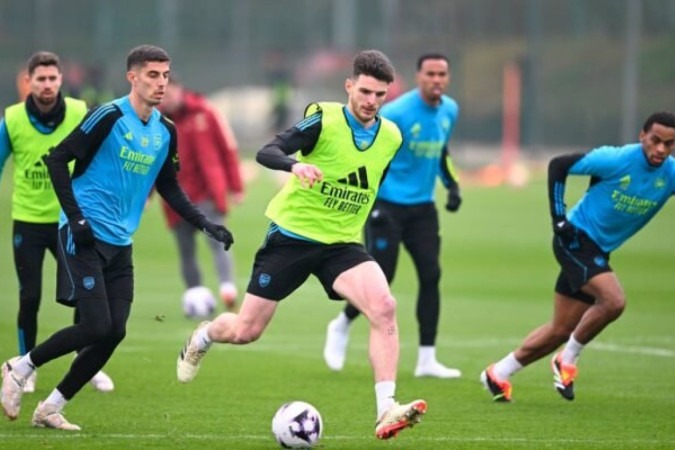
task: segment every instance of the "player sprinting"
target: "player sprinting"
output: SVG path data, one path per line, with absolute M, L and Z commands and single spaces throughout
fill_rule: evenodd
M 584 347 L 612 322 L 620 317 L 624 310 L 626 298 L 618 279 L 609 264 L 610 254 L 649 222 L 675 192 L 675 159 L 671 155 L 675 147 L 675 115 L 668 112 L 657 112 L 647 118 L 639 135 L 639 142 L 617 147 L 606 146 L 597 148 L 585 154 L 574 154 L 559 156 L 550 161 L 548 173 L 548 191 L 554 233 L 553 250 L 561 269 L 555 287 L 553 320 L 532 331 L 518 348 L 481 373 L 481 381 L 496 401 L 511 401 L 512 388 L 509 378 L 522 368 L 554 352 L 561 344 L 566 343 L 562 351 L 554 355 L 551 361 L 555 388 L 564 399 L 574 400 L 574 384 L 578 374 L 577 361 Z M 568 175 L 586 175 L 591 177 L 589 188 L 579 202 L 568 213 L 564 202 L 565 184 Z
M 430 53 L 420 56 L 417 63 L 417 87 L 383 106 L 382 115 L 396 123 L 403 135 L 403 146 L 393 160 L 378 194 L 377 199 L 366 224 L 365 237 L 367 250 L 381 266 L 390 284 L 394 280 L 401 243 L 411 256 L 419 282 L 416 311 L 419 328 L 418 359 L 414 373 L 417 377 L 459 378 L 462 371 L 442 365 L 436 358 L 436 339 L 441 306 L 439 285 L 441 277 L 439 220 L 434 198 L 437 177 L 441 179 L 448 191 L 446 210 L 456 212 L 462 202 L 458 182 L 448 151 L 448 142 L 458 118 L 459 108 L 455 100 L 444 94 L 450 82 L 450 70 L 448 58 L 442 54 Z M 340 372 L 344 365 L 351 323 L 359 316 L 359 309 L 348 303 L 342 312 L 328 324 L 323 358 L 330 369 Z
M 79 426 L 68 421 L 63 414 L 64 407 L 93 375 L 104 366 L 126 334 L 126 325 L 133 301 L 134 275 L 132 256 L 132 237 L 138 227 L 148 194 L 154 185 L 158 193 L 186 220 L 229 248 L 233 238 L 225 227 L 211 223 L 188 199 L 178 184 L 175 171 L 177 163 L 175 127 L 155 109 L 163 98 L 170 71 L 170 58 L 162 48 L 144 44 L 131 50 L 127 58 L 127 79 L 132 87 L 129 94 L 89 112 L 81 124 L 45 158 L 62 211 L 58 233 L 58 268 L 57 301 L 78 309 L 80 319 L 77 324 L 58 331 L 21 358 L 3 362 L 0 402 L 6 416 L 11 420 L 17 419 L 20 412 L 24 383 L 35 369 L 57 358 L 80 350 L 66 375 L 44 401 L 39 402 L 32 418 L 32 426 L 73 431 L 81 430 Z M 67 165 L 75 160 L 72 178 Z
M 268 206 L 266 214 L 273 222 L 262 246 L 256 254 L 252 275 L 239 314 L 223 313 L 212 322 L 200 324 L 178 356 L 177 375 L 180 382 L 189 382 L 196 376 L 201 360 L 213 342 L 244 345 L 257 340 L 270 322 L 280 301 L 297 289 L 313 273 L 320 281 L 331 299 L 346 299 L 364 313 L 370 322 L 369 356 L 374 375 L 377 410 L 376 437 L 383 439 L 393 437 L 401 430 L 417 423 L 428 406 L 423 399 L 401 405 L 394 400 L 399 349 L 396 304 L 382 270 L 360 243 L 362 229 L 374 202 L 380 183 L 389 164 L 402 142 L 401 134 L 395 124 L 379 116 L 378 111 L 385 99 L 389 85 L 394 80 L 394 70 L 388 58 L 378 50 L 358 52 L 353 62 L 353 71 L 345 83 L 348 99 L 347 105 L 336 103 L 318 103 L 309 106 L 304 120 L 282 133 L 258 152 L 257 160 L 268 168 L 287 171 L 294 174 Z M 298 160 L 290 157 L 299 151 Z

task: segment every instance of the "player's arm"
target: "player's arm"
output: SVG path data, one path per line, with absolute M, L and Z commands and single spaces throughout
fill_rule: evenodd
M 4 119 L 0 119 L 0 180 L 6 161 L 11 153 L 12 149 L 10 140 L 6 125 Z
M 221 225 L 215 224 L 209 221 L 189 199 L 178 183 L 176 172 L 178 165 L 178 157 L 177 152 L 175 127 L 172 125 L 167 127 L 170 131 L 171 137 L 169 147 L 169 154 L 164 162 L 155 182 L 155 188 L 169 206 L 185 220 L 192 225 L 205 233 L 210 237 L 224 244 L 225 250 L 228 250 L 231 245 L 234 241 L 232 235 L 228 229 Z
M 446 145 L 442 148 L 441 157 L 439 160 L 440 168 L 440 177 L 443 184 L 448 190 L 453 189 L 459 189 L 459 178 L 453 162 L 448 150 L 448 146 Z
M 75 170 L 72 177 L 79 176 L 84 172 L 117 121 L 122 114 L 120 110 L 114 105 L 106 105 L 89 111 L 80 124 L 62 141 L 43 158 L 48 169 L 53 187 L 63 210 L 69 221 L 81 218 L 82 212 L 75 198 L 72 187 L 72 180 L 68 164 L 75 159 Z
M 312 187 L 316 181 L 320 181 L 324 177 L 319 168 L 314 165 L 300 162 L 292 156 L 299 151 L 304 155 L 310 154 L 317 142 L 321 131 L 321 111 L 311 115 L 287 130 L 279 134 L 269 143 L 259 150 L 256 156 L 257 162 L 270 169 L 287 171 L 293 173 L 305 187 Z
M 173 210 L 189 223 L 201 230 L 206 226 L 207 219 L 189 199 L 178 183 L 176 175 L 176 170 L 170 158 L 167 158 L 158 175 L 155 184 L 156 190 Z
M 92 247 L 95 243 L 95 237 L 90 225 L 83 215 L 72 188 L 72 179 L 68 165 L 71 161 L 76 160 L 74 177 L 84 172 L 118 119 L 121 115 L 121 111 L 114 105 L 106 105 L 89 112 L 78 126 L 43 158 L 48 170 L 55 193 L 68 220 L 68 224 L 76 247 Z
M 448 189 L 448 196 L 446 204 L 446 209 L 451 212 L 454 212 L 458 210 L 462 201 L 459 185 L 459 178 L 448 150 L 448 146 L 447 144 L 442 148 L 441 156 L 439 160 L 440 168 L 440 178 L 443 184 Z
M 443 147 L 439 161 L 440 167 L 439 175 L 442 182 L 448 191 L 448 195 L 446 203 L 446 210 L 452 212 L 456 212 L 459 208 L 462 202 L 459 184 L 459 178 L 449 151 L 449 141 L 452 135 L 452 131 L 457 123 L 459 115 L 459 106 L 455 100 L 445 96 L 443 102 L 448 119 L 452 125 L 447 138 L 448 142 Z
M 549 162 L 548 169 L 548 189 L 550 212 L 552 219 L 555 234 L 569 235 L 573 230 L 566 217 L 566 205 L 564 200 L 566 180 L 572 166 L 584 157 L 586 154 L 579 153 L 556 156 Z
M 321 113 L 317 113 L 306 118 L 292 127 L 276 135 L 274 139 L 257 152 L 256 157 L 257 162 L 266 167 L 275 170 L 292 171 L 292 166 L 299 162 L 292 156 L 299 151 L 304 155 L 308 155 L 313 149 L 319 137 L 321 130 Z

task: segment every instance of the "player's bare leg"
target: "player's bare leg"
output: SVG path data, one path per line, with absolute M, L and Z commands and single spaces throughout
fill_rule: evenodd
M 276 310 L 278 302 L 270 300 L 247 293 L 242 304 L 239 313 L 222 313 L 211 322 L 202 322 L 192 334 L 181 351 L 177 361 L 177 378 L 184 383 L 192 381 L 198 372 L 202 359 L 213 342 L 241 345 L 250 343 L 258 339 L 268 325 Z
M 367 317 L 370 323 L 369 356 L 374 378 L 378 412 L 375 432 L 378 438 L 387 439 L 395 436 L 404 428 L 411 427 L 420 421 L 427 408 L 425 400 L 416 400 L 408 404 L 400 405 L 394 400 L 399 352 L 399 340 L 396 316 L 396 302 L 391 293 L 386 278 L 379 265 L 372 260 L 360 264 L 340 274 L 335 281 L 333 287 L 340 295 L 347 299 Z

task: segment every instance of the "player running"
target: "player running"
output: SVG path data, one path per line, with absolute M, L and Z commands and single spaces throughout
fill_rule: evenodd
M 675 159 L 671 155 L 675 147 L 675 115 L 668 112 L 657 112 L 648 117 L 639 135 L 639 142 L 617 147 L 606 146 L 597 148 L 587 153 L 558 156 L 550 162 L 548 173 L 548 192 L 554 233 L 553 250 L 561 269 L 555 287 L 553 320 L 532 331 L 518 348 L 481 373 L 480 379 L 495 401 L 509 402 L 512 397 L 512 387 L 509 378 L 522 368 L 550 354 L 566 341 L 562 351 L 554 355 L 551 361 L 555 388 L 564 399 L 574 400 L 574 384 L 578 374 L 577 361 L 584 347 L 608 325 L 620 317 L 625 308 L 626 298 L 618 279 L 609 264 L 610 254 L 649 222 L 675 192 Z M 567 213 L 564 199 L 566 178 L 569 174 L 591 176 L 590 185 L 582 199 Z

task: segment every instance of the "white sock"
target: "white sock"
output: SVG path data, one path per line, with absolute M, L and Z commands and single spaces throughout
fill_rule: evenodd
M 61 411 L 68 402 L 63 395 L 58 389 L 54 389 L 45 401 L 44 403 L 55 405 Z
M 198 331 L 197 336 L 197 345 L 199 349 L 203 351 L 209 349 L 212 344 L 212 341 L 208 335 L 208 330 L 209 326 L 205 326 Z
M 12 368 L 15 373 L 19 376 L 25 378 L 29 377 L 33 372 L 36 368 L 30 357 L 30 352 L 20 358 L 16 363 L 12 364 Z
M 383 381 L 375 383 L 375 388 L 377 408 L 377 419 L 379 419 L 387 409 L 389 409 L 395 402 L 394 398 L 396 386 L 396 383 L 393 381 Z
M 350 324 L 350 322 L 343 310 L 337 317 L 334 321 L 335 325 L 335 330 L 338 331 L 343 332 L 347 332 L 349 328 Z
M 418 355 L 417 366 L 422 367 L 435 362 L 436 360 L 436 350 L 435 346 L 420 346 L 418 350 Z
M 492 372 L 497 379 L 502 380 L 507 380 L 512 375 L 523 368 L 523 366 L 515 357 L 514 353 L 511 352 L 501 360 L 494 364 Z
M 581 353 L 585 345 L 580 343 L 575 339 L 573 335 L 571 335 L 563 350 L 561 355 L 561 359 L 563 363 L 568 364 L 575 364 Z

